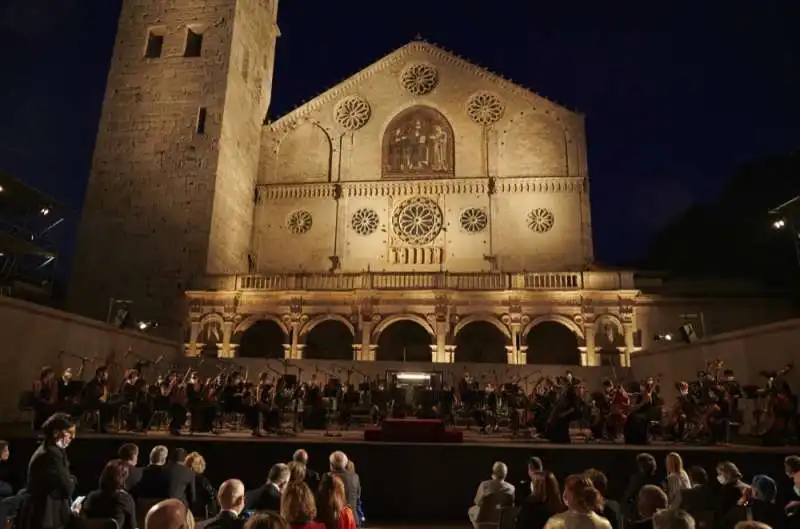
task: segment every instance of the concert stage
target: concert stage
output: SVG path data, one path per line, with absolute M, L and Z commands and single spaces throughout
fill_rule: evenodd
M 105 461 L 114 457 L 117 449 L 123 442 L 135 442 L 141 447 L 140 464 L 144 464 L 150 449 L 157 444 L 200 451 L 207 461 L 207 475 L 215 485 L 230 477 L 242 478 L 248 488 L 263 484 L 271 464 L 289 460 L 294 450 L 303 447 L 310 453 L 310 466 L 318 471 L 327 469 L 327 456 L 334 450 L 342 449 L 353 459 L 362 482 L 364 507 L 368 522 L 381 522 L 418 524 L 437 522 L 463 522 L 480 480 L 488 479 L 492 463 L 499 460 L 508 464 L 510 472 L 509 481 L 516 483 L 525 478 L 527 458 L 534 455 L 543 458 L 545 465 L 561 479 L 572 473 L 594 467 L 608 473 L 610 496 L 620 496 L 635 465 L 635 454 L 644 451 L 652 452 L 663 472 L 663 457 L 670 451 L 680 451 L 687 466 L 702 465 L 711 473 L 717 461 L 730 460 L 737 464 L 748 479 L 755 473 L 767 473 L 779 480 L 783 474 L 782 460 L 785 455 L 800 452 L 799 447 L 771 448 L 743 445 L 705 447 L 662 443 L 640 446 L 579 441 L 569 445 L 556 445 L 538 440 L 520 440 L 501 434 L 488 436 L 465 430 L 463 444 L 366 442 L 362 430 L 341 432 L 341 437 L 329 437 L 318 431 L 305 431 L 295 436 L 255 438 L 246 433 L 228 433 L 220 435 L 189 435 L 173 437 L 163 433 L 133 434 L 102 434 L 81 433 L 68 451 L 72 469 L 79 481 L 79 492 L 84 493 L 93 487 Z M 12 460 L 23 472 L 37 442 L 34 436 L 16 427 L 16 434 L 4 427 L 0 434 L 11 441 Z

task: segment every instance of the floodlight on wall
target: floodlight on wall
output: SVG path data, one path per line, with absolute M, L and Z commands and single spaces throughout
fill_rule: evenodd
M 50 212 L 49 208 L 45 208 L 47 207 L 40 209 L 40 213 L 44 216 L 47 216 Z
M 670 342 L 673 340 L 674 336 L 670 333 L 662 333 L 664 334 L 659 334 L 654 337 L 655 341 L 663 341 Z
M 779 230 L 784 228 L 786 224 L 785 220 L 781 218 L 774 221 L 773 220 L 772 226 L 774 229 Z
M 402 372 L 397 374 L 396 376 L 398 380 L 412 380 L 416 381 L 429 380 L 431 375 L 424 373 Z
M 158 327 L 158 322 L 154 321 L 138 321 L 137 326 L 138 330 L 143 331 L 145 331 L 153 329 L 157 327 Z

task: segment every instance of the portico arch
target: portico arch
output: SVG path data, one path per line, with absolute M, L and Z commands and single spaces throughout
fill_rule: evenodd
M 225 339 L 225 332 L 224 319 L 222 315 L 218 313 L 213 312 L 204 314 L 198 323 L 198 331 L 193 344 L 200 355 L 214 357 L 218 355 L 219 348 L 223 343 Z
M 523 329 L 521 333 L 521 339 L 524 341 L 527 337 L 531 329 L 544 322 L 555 322 L 565 326 L 573 332 L 579 339 L 584 340 L 584 334 L 582 328 L 578 325 L 570 318 L 566 316 L 558 314 L 546 314 L 534 317 Z
M 579 340 L 583 338 L 583 332 L 575 322 L 566 316 L 554 314 L 549 314 L 533 318 L 523 330 L 521 334 L 522 341 L 527 347 L 527 364 L 573 365 L 581 365 L 581 354 L 579 348 Z
M 302 328 L 300 332 L 300 338 L 304 337 L 319 325 L 327 321 L 336 321 L 346 326 L 353 337 L 356 334 L 354 326 L 349 319 L 339 314 L 329 313 L 322 314 L 312 317 Z
M 407 313 L 403 314 L 395 314 L 387 317 L 378 323 L 372 333 L 372 339 L 373 343 L 377 343 L 382 332 L 391 325 L 396 322 L 406 320 L 414 322 L 418 324 L 428 332 L 432 338 L 435 337 L 435 331 L 428 321 L 423 317 L 419 315 L 411 313 Z
M 475 322 L 485 322 L 490 324 L 497 328 L 501 332 L 510 340 L 512 339 L 511 333 L 507 326 L 500 321 L 496 316 L 488 313 L 480 313 L 478 314 L 472 314 L 460 319 L 453 329 L 453 336 L 455 337 L 468 325 Z
M 246 318 L 239 323 L 234 330 L 233 337 L 241 336 L 244 332 L 257 322 L 265 320 L 275 322 L 282 331 L 287 342 L 288 342 L 290 335 L 290 330 L 278 316 L 266 313 L 264 314 L 260 314 L 252 315 Z
M 596 316 L 594 320 L 596 327 L 601 327 L 604 325 L 611 325 L 621 336 L 624 332 L 624 327 L 620 319 L 616 315 L 608 313 L 605 313 L 600 315 Z

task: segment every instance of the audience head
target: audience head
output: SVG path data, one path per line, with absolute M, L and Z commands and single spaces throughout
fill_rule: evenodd
M 138 463 L 139 449 L 137 445 L 133 443 L 124 443 L 118 450 L 118 455 L 119 459 L 128 463 L 134 467 Z
M 168 451 L 167 447 L 162 445 L 156 445 L 151 451 L 149 457 L 149 461 L 151 465 L 163 465 L 167 462 Z
M 63 449 L 69 445 L 75 437 L 76 431 L 75 423 L 69 415 L 64 413 L 55 413 L 46 420 L 42 426 L 42 430 L 46 443 L 53 444 Z
M 734 484 L 742 478 L 742 475 L 737 466 L 733 463 L 729 461 L 725 461 L 718 464 L 716 468 L 717 474 L 717 478 L 720 484 L 724 485 L 729 484 Z
M 148 512 L 145 518 L 145 529 L 194 529 L 195 525 L 195 521 L 190 510 L 188 510 L 184 503 L 177 499 L 171 498 L 162 501 L 153 506 Z
M 638 469 L 642 474 L 649 475 L 655 474 L 657 467 L 656 460 L 651 454 L 647 453 L 639 453 L 636 458 L 636 464 Z
M 653 529 L 695 529 L 695 519 L 688 513 L 681 509 L 674 508 L 672 509 L 664 509 L 655 514 L 653 518 Z
M 307 465 L 309 458 L 308 453 L 303 449 L 299 449 L 294 452 L 292 457 L 292 461 L 298 462 Z
M 9 459 L 10 455 L 9 445 L 7 441 L 3 440 L 0 440 L 0 461 L 5 461 Z
M 196 451 L 188 454 L 185 459 L 185 465 L 191 469 L 198 474 L 203 474 L 206 468 L 206 463 L 202 455 Z
M 185 464 L 185 462 L 187 457 L 187 453 L 185 449 L 181 448 L 175 448 L 169 455 L 169 461 L 175 463 L 181 464 Z
M 664 491 L 660 488 L 654 485 L 645 485 L 639 491 L 637 499 L 637 510 L 641 518 L 648 519 L 654 516 L 657 511 L 667 508 L 668 499 Z
M 348 459 L 347 465 L 345 466 L 345 470 L 348 472 L 355 473 L 355 465 L 353 460 L 352 459 Z
M 667 474 L 680 473 L 683 469 L 683 462 L 681 457 L 678 453 L 674 452 L 669 452 L 666 457 L 665 463 Z
M 279 490 L 283 490 L 289 481 L 290 479 L 290 470 L 287 464 L 279 463 L 272 466 L 268 475 L 268 482 L 277 486 Z
M 301 482 L 287 484 L 281 496 L 280 509 L 280 514 L 285 520 L 291 524 L 312 521 L 317 517 L 317 510 L 314 495 L 306 483 Z
M 330 455 L 329 459 L 330 469 L 335 472 L 339 472 L 346 471 L 348 461 L 348 457 L 344 452 L 340 451 L 335 451 Z
M 108 462 L 101 473 L 99 479 L 99 489 L 105 492 L 113 492 L 124 489 L 129 473 L 129 465 L 124 461 L 120 459 L 115 459 Z
M 751 488 L 752 489 L 751 494 L 754 499 L 771 503 L 774 502 L 777 494 L 777 486 L 774 480 L 768 476 L 761 474 L 753 476 Z
M 307 468 L 305 464 L 301 462 L 297 461 L 291 461 L 287 466 L 290 472 L 290 482 L 301 481 L 305 481 L 306 476 L 307 472 Z
M 800 456 L 795 455 L 791 455 L 784 459 L 784 466 L 786 474 L 788 477 L 793 479 L 795 485 L 800 486 Z
M 507 475 L 508 469 L 506 464 L 498 461 L 492 465 L 492 470 L 491 475 L 493 479 L 500 480 L 505 480 Z
M 224 510 L 240 513 L 244 510 L 245 504 L 245 486 L 240 480 L 232 479 L 223 482 L 219 489 L 217 496 L 220 507 Z
M 607 477 L 604 473 L 597 469 L 592 468 L 588 470 L 584 473 L 598 492 L 605 498 L 607 491 L 608 481 Z
M 246 522 L 244 529 L 290 529 L 290 525 L 279 515 L 268 511 L 264 511 L 253 516 Z
M 546 504 L 552 513 L 563 512 L 564 506 L 558 481 L 552 472 L 540 473 L 536 478 L 532 480 L 532 484 L 531 497 L 535 503 L 539 503 Z
M 532 480 L 534 475 L 543 472 L 543 463 L 540 457 L 530 457 L 527 463 L 528 475 Z
M 690 480 L 693 485 L 708 485 L 708 476 L 704 468 L 700 466 L 692 466 L 688 472 Z
M 602 505 L 602 497 L 598 491 L 592 484 L 590 480 L 583 475 L 577 474 L 573 474 L 566 479 L 564 485 L 564 494 L 563 499 L 565 504 L 572 510 L 582 512 L 588 512 L 598 510 Z
M 325 523 L 326 527 L 339 527 L 336 522 L 339 518 L 340 513 L 346 504 L 346 496 L 344 483 L 340 476 L 328 473 L 322 477 L 319 487 L 318 494 L 318 499 L 319 521 Z
M 737 523 L 734 527 L 734 529 L 772 529 L 770 526 L 764 523 L 756 521 L 742 521 Z

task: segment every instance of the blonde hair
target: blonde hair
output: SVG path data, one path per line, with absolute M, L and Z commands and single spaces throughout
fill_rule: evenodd
M 315 520 L 317 514 L 316 504 L 313 493 L 305 482 L 290 482 L 284 490 L 281 496 L 280 509 L 280 513 L 283 518 L 290 523 Z
M 680 473 L 683 469 L 683 462 L 681 456 L 676 452 L 671 452 L 667 454 L 665 463 L 666 469 L 668 474 Z
M 288 467 L 290 474 L 289 482 L 294 482 L 298 481 L 301 482 L 305 480 L 307 473 L 307 468 L 305 464 L 299 461 L 295 460 L 288 463 Z
M 751 521 L 742 521 L 737 523 L 734 527 L 734 529 L 772 529 L 770 526 L 764 523 L 753 520 Z
M 206 463 L 202 455 L 198 452 L 194 451 L 187 455 L 184 462 L 186 466 L 190 468 L 198 474 L 203 474 L 206 468 Z
M 290 524 L 278 514 L 268 511 L 264 511 L 253 516 L 248 520 L 244 526 L 244 529 L 290 529 Z
M 352 460 L 348 460 L 348 462 L 345 467 L 345 470 L 350 472 L 355 473 L 355 466 L 353 461 Z
M 566 479 L 564 484 L 565 496 L 569 508 L 573 510 L 589 512 L 598 510 L 602 506 L 603 502 L 602 496 L 589 479 L 585 475 L 577 474 L 573 474 Z

